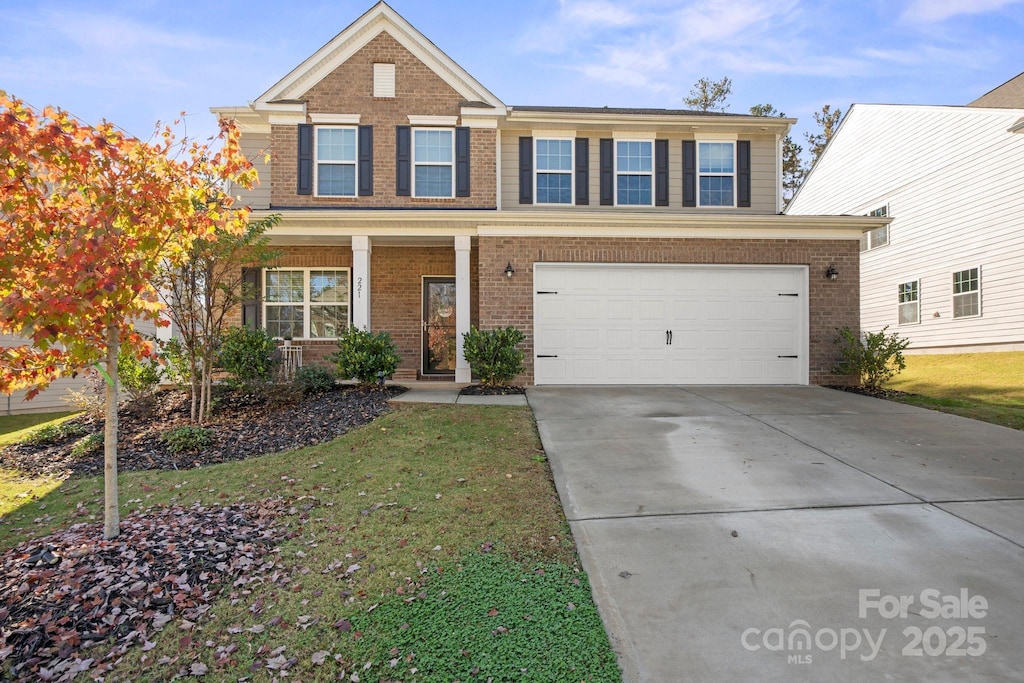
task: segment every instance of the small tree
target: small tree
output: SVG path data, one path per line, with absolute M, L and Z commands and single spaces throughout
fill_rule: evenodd
M 814 166 L 837 129 L 842 117 L 842 111 L 838 108 L 833 111 L 831 105 L 825 104 L 820 112 L 814 112 L 814 120 L 820 128 L 819 132 L 813 134 L 809 132 L 805 134 L 811 156 L 810 167 Z
M 723 113 L 729 106 L 726 102 L 732 90 L 730 77 L 724 77 L 717 81 L 713 81 L 707 78 L 700 78 L 691 90 L 689 96 L 683 100 L 688 107 L 704 112 L 714 111 Z
M 524 353 L 516 347 L 525 337 L 524 333 L 513 326 L 487 331 L 481 331 L 471 326 L 470 332 L 464 334 L 464 356 L 484 385 L 499 385 L 506 384 L 524 371 L 523 361 Z
M 801 185 L 807 172 L 802 160 L 803 148 L 794 141 L 791 135 L 786 135 L 782 144 L 782 171 L 783 203 L 787 205 Z M 778 111 L 770 104 L 750 106 L 750 114 L 757 116 L 785 118 L 785 113 Z
M 900 337 L 896 332 L 887 336 L 888 325 L 880 331 L 857 336 L 847 326 L 839 330 L 835 342 L 839 347 L 843 360 L 834 371 L 838 374 L 857 376 L 863 387 L 875 391 L 907 366 L 902 352 L 910 345 L 910 341 Z
M 339 351 L 328 358 L 337 365 L 340 377 L 344 379 L 354 378 L 363 385 L 373 385 L 394 373 L 401 359 L 389 334 L 383 331 L 375 334 L 357 327 L 349 327 L 338 338 Z

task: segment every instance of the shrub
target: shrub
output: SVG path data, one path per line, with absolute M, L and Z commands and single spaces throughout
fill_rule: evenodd
M 888 325 L 880 331 L 873 333 L 864 333 L 862 337 L 858 337 L 847 327 L 841 328 L 834 342 L 839 346 L 842 357 L 842 361 L 834 371 L 839 374 L 855 375 L 865 388 L 876 390 L 906 367 L 906 363 L 902 351 L 909 347 L 910 341 L 901 337 L 896 333 L 887 335 Z
M 154 358 L 139 359 L 133 354 L 123 349 L 118 353 L 117 366 L 120 384 L 132 400 L 139 400 L 151 395 L 156 390 L 162 374 L 159 362 Z
M 376 384 L 380 378 L 392 375 L 401 361 L 390 335 L 386 332 L 374 333 L 350 326 L 338 339 L 339 351 L 331 356 L 330 360 L 337 364 L 340 377 L 345 378 L 354 378 L 364 385 Z
M 221 342 L 219 352 L 220 366 L 231 375 L 230 383 L 240 385 L 265 382 L 270 378 L 274 365 L 275 341 L 261 329 L 252 330 L 240 327 L 233 327 L 227 332 Z
M 210 444 L 212 440 L 212 430 L 208 428 L 195 426 L 184 426 L 172 429 L 161 434 L 160 439 L 167 447 L 169 451 L 175 454 L 186 452 L 195 452 L 201 450 Z
M 83 371 L 85 382 L 83 387 L 79 390 L 69 389 L 61 399 L 74 410 L 85 412 L 89 417 L 101 418 L 105 410 L 105 382 L 101 375 L 94 369 L 90 368 Z
M 41 445 L 58 443 L 73 437 L 79 437 L 87 434 L 87 429 L 82 425 L 76 422 L 60 422 L 46 424 L 34 430 L 21 439 L 22 443 L 34 445 Z
M 164 373 L 169 381 L 178 386 L 185 386 L 191 384 L 191 371 L 189 358 L 186 350 L 178 336 L 160 343 L 158 353 L 165 363 Z
M 71 450 L 72 456 L 79 458 L 97 452 L 103 448 L 104 444 L 104 434 L 97 432 L 86 435 L 77 441 L 73 446 Z
M 464 352 L 466 359 L 484 384 L 491 385 L 505 384 L 523 372 L 523 352 L 515 347 L 525 339 L 524 333 L 513 326 L 487 331 L 481 331 L 471 326 L 471 330 L 464 335 Z
M 296 373 L 295 382 L 301 389 L 304 394 L 312 394 L 324 392 L 332 390 L 336 385 L 333 373 L 329 370 L 319 365 L 310 365 L 299 368 Z

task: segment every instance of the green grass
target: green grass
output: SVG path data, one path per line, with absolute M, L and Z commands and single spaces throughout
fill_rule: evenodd
M 401 680 L 454 681 L 455 664 L 480 667 L 480 671 L 505 672 L 518 661 L 520 673 L 514 680 L 566 680 L 560 673 L 573 667 L 572 681 L 619 681 L 614 657 L 590 599 L 530 411 L 524 408 L 408 404 L 326 445 L 188 471 L 123 473 L 120 478 L 122 515 L 163 503 L 252 501 L 281 494 L 311 508 L 299 534 L 279 545 L 276 560 L 282 564 L 280 580 L 232 596 L 229 589 L 211 611 L 192 643 L 182 646 L 181 633 L 173 625 L 161 632 L 148 653 L 135 648 L 106 680 L 169 681 L 196 657 L 210 668 L 207 680 L 272 680 L 265 669 L 250 674 L 252 664 L 266 663 L 275 649 L 298 660 L 288 672 L 292 681 L 335 681 L 341 671 L 358 672 L 362 681 L 388 680 L 393 652 L 401 646 L 401 657 L 414 656 L 394 669 L 403 672 Z M 68 480 L 47 494 L 26 501 L 0 523 L 0 549 L 57 528 L 102 517 L 102 480 L 98 476 Z M 485 613 L 493 607 L 517 621 L 503 625 L 516 637 L 491 637 L 442 627 L 416 596 L 426 593 L 425 601 L 443 601 L 443 590 L 467 594 L 465 611 L 453 612 L 450 618 L 490 622 Z M 216 664 L 214 647 L 207 644 L 238 647 L 226 664 Z M 393 625 L 401 617 L 417 641 L 397 640 Z M 493 544 L 496 553 L 476 562 L 482 544 Z M 459 662 L 441 664 L 451 652 L 469 652 Z M 544 566 L 548 581 L 531 579 L 533 568 Z M 357 626 L 345 631 L 334 625 L 345 620 Z M 357 563 L 361 567 L 347 576 L 343 570 Z M 505 673 L 490 673 L 496 680 L 510 680 Z M 542 663 L 552 651 L 559 662 Z M 260 600 L 264 606 L 257 614 L 250 608 Z M 422 651 L 426 660 L 418 665 L 415 653 Z
M 73 412 L 57 412 L 51 413 L 18 414 L 6 416 L 0 416 L 0 446 L 7 445 L 18 441 L 36 428 L 49 423 L 59 423 L 79 413 Z
M 1016 429 L 1024 429 L 1024 352 L 998 352 L 990 353 L 927 355 L 906 355 L 907 368 L 889 383 L 888 387 L 915 394 L 898 400 L 907 403 L 997 424 Z
M 51 477 L 27 477 L 14 470 L 0 468 L 0 518 L 4 518 L 17 509 L 26 504 L 46 496 L 61 485 L 64 479 Z M 0 448 L 26 438 L 33 432 L 46 427 L 59 425 L 71 417 L 78 414 L 77 412 L 19 414 L 0 417 Z

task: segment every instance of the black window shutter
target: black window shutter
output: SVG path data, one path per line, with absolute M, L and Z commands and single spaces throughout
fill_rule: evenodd
M 696 207 L 697 203 L 696 190 L 697 183 L 696 174 L 696 141 L 688 140 L 683 140 L 683 207 Z
M 737 205 L 740 207 L 751 207 L 751 149 L 749 140 L 745 141 L 741 140 L 737 142 Z
M 575 138 L 575 205 L 589 205 L 589 138 Z
M 519 137 L 519 204 L 533 204 L 533 137 Z
M 470 127 L 457 127 L 455 131 L 455 172 L 456 197 L 470 197 L 470 187 Z
M 297 195 L 311 195 L 313 190 L 313 124 L 298 124 L 298 152 L 297 157 L 298 161 L 297 176 Z
M 669 172 L 668 149 L 669 141 L 664 139 L 659 139 L 654 142 L 655 162 L 655 202 L 656 206 L 669 206 Z
M 411 126 L 396 126 L 396 196 L 411 196 Z
M 251 330 L 257 330 L 261 325 L 261 269 L 254 267 L 242 268 L 242 326 Z
M 600 157 L 599 162 L 600 184 L 600 205 L 614 205 L 614 158 L 613 139 L 600 139 L 599 147 Z
M 359 183 L 358 196 L 373 196 L 373 125 L 359 125 L 358 130 L 358 175 Z

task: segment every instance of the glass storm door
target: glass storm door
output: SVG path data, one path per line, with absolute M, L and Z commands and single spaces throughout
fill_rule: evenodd
M 443 375 L 454 374 L 456 366 L 456 295 L 454 278 L 434 277 L 426 277 L 423 281 L 423 341 L 423 374 Z

